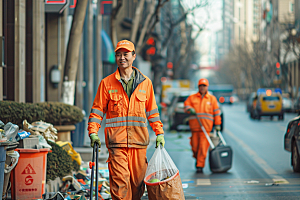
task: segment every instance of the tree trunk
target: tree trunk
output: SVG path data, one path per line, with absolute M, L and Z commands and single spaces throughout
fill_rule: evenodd
M 72 24 L 70 32 L 69 40 L 67 48 L 67 51 L 65 64 L 64 71 L 64 79 L 62 91 L 62 101 L 67 104 L 74 105 L 75 89 L 75 83 L 78 65 L 80 44 L 82 37 L 83 26 L 85 18 L 88 0 L 81 0 L 79 1 L 78 1 L 74 12 Z
M 140 53 L 141 49 L 144 39 L 146 32 L 149 27 L 149 25 L 151 18 L 155 11 L 155 0 L 152 0 L 151 7 L 150 6 L 150 11 L 147 16 L 146 21 L 145 19 L 144 25 L 142 29 L 141 34 L 140 34 L 138 42 L 136 46 L 136 52 L 139 53 Z
M 114 49 L 115 48 L 118 41 L 117 36 L 117 30 L 116 17 L 123 4 L 123 1 L 121 0 L 113 0 L 113 2 L 112 6 L 113 6 L 111 14 L 110 24 L 110 28 L 111 32 L 110 34 L 113 45 Z
M 144 8 L 144 4 L 145 0 L 141 0 L 138 5 L 136 9 L 135 16 L 132 28 L 131 39 L 132 42 L 135 43 L 136 43 L 136 38 L 137 32 L 139 25 L 142 14 Z

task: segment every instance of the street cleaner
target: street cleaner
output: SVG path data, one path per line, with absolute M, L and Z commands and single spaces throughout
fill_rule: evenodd
M 209 147 L 209 143 L 204 134 L 199 124 L 195 115 L 199 117 L 202 124 L 207 132 L 207 133 L 211 133 L 214 123 L 216 131 L 220 131 L 221 119 L 220 115 L 221 113 L 220 109 L 219 109 L 216 97 L 208 93 L 208 89 L 209 83 L 207 79 L 201 78 L 198 82 L 199 93 L 194 94 L 189 96 L 184 103 L 185 112 L 191 114 L 189 120 L 189 124 L 192 134 L 190 143 L 192 148 L 193 156 L 196 160 L 196 173 L 203 173 L 203 169 L 205 165 L 205 161 L 207 153 Z
M 109 154 L 108 162 L 110 189 L 112 199 L 133 200 L 139 200 L 143 195 L 145 188 L 144 179 L 148 163 L 146 155 L 146 151 L 150 141 L 147 126 L 147 119 L 156 135 L 156 146 L 165 144 L 164 137 L 163 125 L 160 119 L 157 105 L 155 99 L 153 87 L 151 80 L 134 67 L 132 65 L 136 57 L 134 44 L 126 39 L 118 42 L 115 51 L 115 59 L 118 66 L 116 72 L 103 79 L 100 84 L 90 113 L 88 124 L 88 128 L 92 148 L 96 142 L 100 146 L 102 145 L 98 136 L 98 131 L 104 116 L 106 113 L 105 141 Z

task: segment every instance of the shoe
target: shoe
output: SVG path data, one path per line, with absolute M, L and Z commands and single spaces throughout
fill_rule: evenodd
M 203 173 L 203 168 L 201 167 L 196 167 L 196 173 Z

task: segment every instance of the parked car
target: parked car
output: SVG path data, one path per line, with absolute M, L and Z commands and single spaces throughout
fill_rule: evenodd
M 246 105 L 247 106 L 246 109 L 247 112 L 251 112 L 249 111 L 251 110 L 253 101 L 256 96 L 256 92 L 252 92 L 249 97 Z
M 291 99 L 286 97 L 283 97 L 283 108 L 284 112 L 292 112 L 293 110 L 293 104 Z
M 189 96 L 198 92 L 197 90 L 188 90 L 190 91 L 185 91 L 179 92 L 173 96 L 173 98 L 167 112 L 168 114 L 169 124 L 170 130 L 182 131 L 185 130 L 190 130 L 190 128 L 188 122 L 190 114 L 185 113 L 184 110 L 184 102 Z M 221 118 L 222 122 L 221 127 L 221 132 L 223 129 L 223 111 L 221 106 L 218 102 L 219 107 L 221 111 Z
M 299 135 L 300 127 L 300 116 L 297 117 L 293 119 L 288 123 L 287 130 L 284 137 L 284 149 L 287 151 L 291 152 L 291 164 L 293 167 L 293 171 L 296 172 L 300 172 L 300 133 Z
M 294 102 L 294 112 L 298 113 L 299 115 L 300 113 L 300 97 L 297 97 L 295 101 Z
M 238 97 L 237 96 L 230 93 L 219 93 L 217 97 L 216 95 L 216 97 L 219 103 L 224 104 L 232 104 L 237 102 L 238 101 Z
M 281 93 L 275 90 L 273 91 L 270 89 L 260 89 L 259 88 L 260 92 L 257 92 L 257 101 L 256 103 L 251 110 L 250 115 L 251 118 L 260 120 L 262 115 L 263 116 L 270 116 L 271 121 L 272 120 L 274 116 L 278 116 L 279 121 L 280 120 L 284 120 L 284 114 L 282 104 L 282 97 Z

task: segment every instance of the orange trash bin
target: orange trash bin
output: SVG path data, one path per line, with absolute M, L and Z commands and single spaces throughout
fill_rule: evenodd
M 42 199 L 42 196 L 45 192 L 46 173 L 47 159 L 47 154 L 50 150 L 48 148 L 40 149 L 23 149 L 19 148 L 14 151 L 18 151 L 20 155 L 18 163 L 11 173 L 11 195 L 12 199 L 18 200 L 33 199 Z

